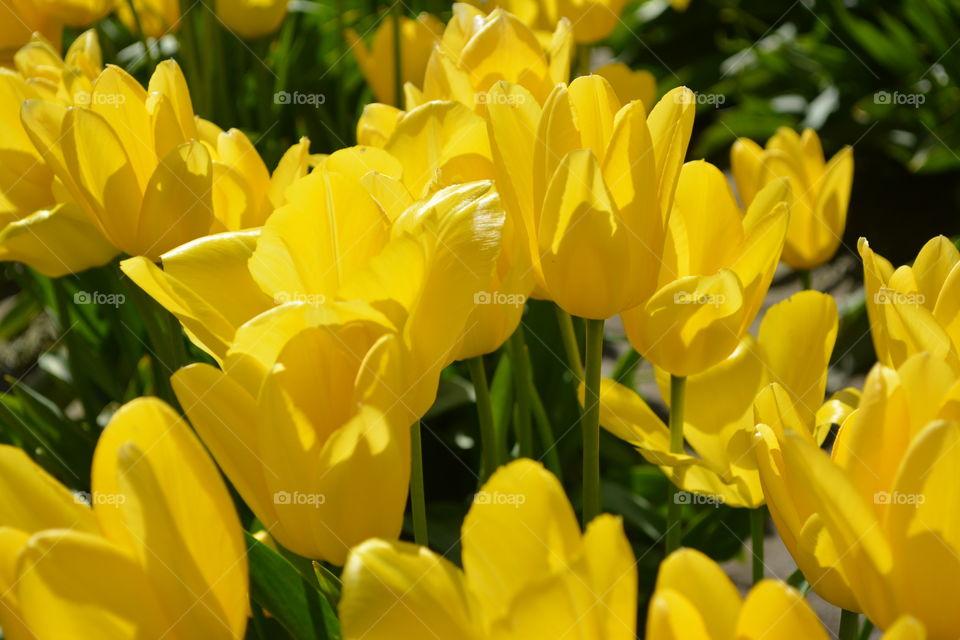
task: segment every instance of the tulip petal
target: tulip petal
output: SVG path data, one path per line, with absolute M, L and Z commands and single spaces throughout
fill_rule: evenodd
M 691 604 L 694 609 L 701 615 L 709 637 L 716 638 L 732 638 L 741 612 L 741 600 L 736 588 L 720 567 L 705 555 L 692 549 L 683 548 L 670 554 L 660 566 L 654 593 L 673 592 Z
M 477 616 L 476 604 L 465 583 L 461 571 L 451 563 L 427 549 L 406 543 L 370 539 L 352 550 L 342 573 L 343 593 L 339 608 L 344 640 L 418 640 L 424 638 L 457 638 L 465 640 L 481 640 L 482 628 Z
M 786 640 L 825 640 L 829 637 L 817 616 L 798 591 L 780 582 L 773 580 L 764 580 L 753 588 L 744 602 L 736 632 L 736 638 L 746 640 L 759 640 L 763 638 L 774 638 Z
M 658 190 L 661 214 L 665 220 L 672 210 L 674 195 L 692 132 L 696 103 L 693 93 L 685 87 L 679 87 L 666 93 L 649 113 L 648 124 L 654 148 L 658 171 Z
M 248 613 L 247 562 L 240 524 L 232 501 L 218 471 L 190 429 L 169 406 L 156 399 L 141 398 L 124 405 L 115 414 L 101 436 L 93 461 L 93 494 L 108 498 L 94 509 L 104 536 L 129 552 L 142 567 L 172 625 L 171 632 L 190 638 L 205 638 L 227 635 L 242 637 Z
M 512 600 L 523 586 L 539 580 L 560 563 L 571 560 L 579 553 L 581 546 L 580 532 L 575 515 L 558 480 L 538 463 L 524 458 L 502 467 L 492 475 L 475 498 L 462 527 L 462 562 L 469 581 L 489 618 L 494 619 L 508 612 Z
M 116 255 L 117 250 L 105 240 L 98 230 L 73 205 L 59 205 L 51 210 L 39 210 L 19 220 L 12 222 L 0 230 L 0 259 L 23 262 L 46 276 L 55 278 L 106 264 Z

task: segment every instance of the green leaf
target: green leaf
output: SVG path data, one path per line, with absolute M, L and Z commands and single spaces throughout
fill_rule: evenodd
M 334 609 L 318 590 L 317 586 L 306 581 L 292 564 L 275 551 L 245 532 L 249 552 L 251 597 L 297 640 L 340 640 L 339 624 Z

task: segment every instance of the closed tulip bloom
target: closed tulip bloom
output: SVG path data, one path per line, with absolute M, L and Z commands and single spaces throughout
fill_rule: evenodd
M 288 0 L 217 0 L 216 5 L 217 15 L 227 28 L 236 34 L 247 39 L 254 39 L 270 35 L 277 31 L 286 16 Z
M 582 535 L 574 513 L 558 480 L 537 463 L 523 458 L 496 471 L 477 494 L 462 527 L 462 570 L 429 549 L 406 543 L 372 539 L 352 549 L 342 575 L 343 590 L 339 608 L 344 640 L 409 640 L 431 637 L 471 640 L 529 640 L 571 636 L 588 640 L 627 640 L 636 637 L 637 572 L 633 554 L 619 518 L 603 514 L 591 522 Z
M 577 43 L 592 43 L 602 39 L 609 35 L 619 22 L 619 16 L 625 3 L 621 0 L 496 0 L 492 2 L 483 2 L 474 0 L 470 3 L 486 9 L 492 8 L 510 12 L 532 29 L 542 32 L 550 32 L 561 20 L 568 20 L 572 28 L 572 33 Z
M 741 597 L 736 587 L 720 566 L 699 551 L 683 548 L 670 554 L 660 566 L 647 617 L 646 637 L 650 640 L 674 640 L 680 638 L 709 638 L 713 640 L 759 640 L 771 638 L 786 640 L 826 640 L 830 637 L 815 613 L 799 591 L 777 580 L 766 579 L 753 586 L 745 598 Z M 924 627 L 914 618 L 905 615 L 883 636 L 884 640 L 925 640 Z
M 402 96 L 395 96 L 396 76 L 393 14 L 382 19 L 376 28 L 371 45 L 368 47 L 361 37 L 352 29 L 347 30 L 346 35 L 353 53 L 361 70 L 377 101 L 391 105 L 400 105 Z M 414 20 L 401 15 L 400 22 L 400 38 L 402 83 L 421 84 L 429 56 L 443 29 L 442 23 L 435 17 L 426 13 L 421 13 Z
M 181 19 L 179 2 L 175 0 L 132 0 L 133 5 L 136 10 L 139 21 L 139 27 L 127 0 L 116 4 L 117 15 L 129 31 L 135 35 L 140 35 L 139 29 L 142 28 L 144 37 L 158 39 L 177 30 Z
M 8 498 L 0 508 L 0 620 L 6 637 L 16 640 L 41 640 L 71 637 L 121 638 L 152 637 L 243 639 L 249 607 L 246 547 L 232 501 L 218 471 L 192 432 L 170 407 L 156 399 L 142 397 L 119 408 L 101 435 L 93 460 L 91 507 L 31 461 L 23 451 L 7 445 L 0 446 L 0 481 Z
M 603 379 L 600 395 L 602 426 L 634 446 L 650 462 L 658 465 L 677 487 L 689 492 L 704 495 L 730 506 L 756 508 L 763 504 L 764 499 L 753 451 L 755 400 L 768 385 L 776 382 L 779 392 L 773 399 L 794 411 L 806 432 L 819 443 L 825 439 L 832 424 L 840 422 L 856 403 L 856 394 L 849 389 L 824 404 L 827 371 L 837 332 L 838 316 L 835 302 L 829 295 L 806 290 L 770 307 L 760 324 L 757 338 L 746 334 L 732 354 L 718 364 L 687 379 L 683 434 L 693 454 L 670 452 L 669 428 L 635 391 L 610 379 Z M 669 406 L 669 375 L 657 368 L 655 376 L 665 403 Z
M 653 74 L 645 70 L 633 70 L 623 63 L 613 62 L 602 66 L 594 71 L 595 74 L 603 76 L 609 82 L 621 103 L 625 104 L 634 100 L 640 100 L 648 108 L 654 105 L 656 94 L 656 82 Z
M 101 20 L 114 8 L 114 4 L 108 0 L 33 0 L 33 5 L 55 22 L 76 28 L 85 28 Z
M 960 253 L 952 242 L 944 236 L 938 236 L 925 244 L 912 264 L 894 268 L 887 260 L 873 251 L 864 237 L 859 240 L 858 249 L 863 262 L 867 312 L 871 325 L 871 333 L 878 360 L 889 367 L 898 367 L 912 355 L 927 351 L 948 362 L 956 370 L 960 371 L 960 261 Z
M 664 240 L 664 208 L 669 208 L 692 125 L 693 112 L 682 88 L 670 93 L 647 115 L 640 101 L 621 106 L 610 84 L 600 76 L 586 76 L 556 87 L 542 110 L 523 88 L 502 83 L 494 88 L 488 109 L 498 185 L 510 214 L 523 221 L 540 296 L 550 298 L 569 313 L 592 319 L 604 319 L 642 303 L 653 291 Z
M 744 214 L 738 206 L 721 171 L 709 163 L 698 161 L 683 165 L 670 216 L 655 293 L 644 303 L 621 314 L 630 343 L 656 366 L 675 376 L 687 376 L 704 371 L 729 356 L 737 346 L 760 308 L 778 263 L 788 225 L 787 184 L 782 179 L 765 185 Z
M 55 16 L 49 15 L 32 0 L 8 0 L 0 5 L 0 67 L 13 68 L 14 54 L 23 46 L 29 42 L 35 32 L 40 33 L 47 39 L 55 44 L 55 48 L 59 49 L 62 28 Z
M 26 100 L 20 116 L 29 138 L 63 186 L 67 203 L 80 209 L 116 250 L 155 260 L 171 249 L 206 234 L 260 225 L 271 208 L 269 174 L 249 140 L 237 129 L 212 137 L 208 123 L 196 121 L 184 77 L 174 61 L 166 61 L 157 66 L 146 91 L 121 68 L 110 66 L 96 78 L 83 106 L 68 107 L 52 100 Z
M 795 422 L 788 415 L 758 412 L 764 423 L 759 426 L 757 456 L 765 495 L 778 529 L 812 586 L 828 601 L 851 610 L 864 612 L 880 629 L 889 629 L 900 615 L 910 615 L 922 623 L 931 639 L 953 638 L 960 624 L 957 611 L 941 605 L 960 592 L 960 542 L 951 518 L 960 481 L 956 472 L 960 450 L 960 380 L 947 364 L 926 352 L 909 357 L 898 370 L 877 364 L 867 377 L 860 407 L 842 423 L 830 457 L 794 427 Z
M 839 246 L 844 232 L 853 176 L 853 155 L 851 147 L 844 147 L 827 162 L 817 135 L 812 129 L 805 129 L 801 135 L 788 128 L 780 128 L 763 148 L 747 138 L 738 139 L 731 151 L 732 169 L 742 201 L 747 207 L 764 186 L 775 179 L 788 179 L 791 189 L 791 209 L 790 222 L 783 251 L 783 261 L 793 269 L 808 270 L 830 261 Z

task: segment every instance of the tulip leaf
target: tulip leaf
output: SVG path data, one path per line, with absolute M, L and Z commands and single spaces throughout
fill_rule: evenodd
M 340 640 L 339 624 L 334 610 L 315 585 L 305 580 L 292 564 L 271 548 L 245 533 L 249 554 L 251 595 L 254 601 L 272 615 L 295 640 Z

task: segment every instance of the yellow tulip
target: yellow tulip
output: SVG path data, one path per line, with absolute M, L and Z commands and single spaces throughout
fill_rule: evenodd
M 46 12 L 33 0 L 7 0 L 0 5 L 0 67 L 13 67 L 15 53 L 30 41 L 34 33 L 40 33 L 45 38 L 54 43 L 54 48 L 59 50 L 62 27 L 55 15 L 51 15 Z
M 767 184 L 753 200 L 745 215 L 739 208 L 721 171 L 709 163 L 698 161 L 683 165 L 670 216 L 655 293 L 645 303 L 621 314 L 630 343 L 656 366 L 675 376 L 687 376 L 704 371 L 729 356 L 737 346 L 759 310 L 771 281 L 782 250 L 788 223 L 787 183 L 780 180 Z
M 109 0 L 33 0 L 34 6 L 55 21 L 71 27 L 80 28 L 88 27 L 105 17 L 114 7 L 114 3 Z
M 696 550 L 683 548 L 670 554 L 660 566 L 648 613 L 646 639 L 651 640 L 672 640 L 680 638 L 709 638 L 713 640 L 758 640 L 772 638 L 787 640 L 827 640 L 829 636 L 816 615 L 801 593 L 780 581 L 767 579 L 753 586 L 745 598 L 741 597 L 732 581 L 713 560 Z M 926 636 L 922 625 L 912 617 L 904 616 L 883 636 L 883 640 L 925 640 Z
M 531 28 L 541 32 L 549 32 L 559 23 L 564 20 L 569 21 L 575 41 L 579 43 L 592 43 L 607 37 L 620 21 L 619 17 L 625 3 L 621 0 L 496 0 L 490 1 L 470 0 L 471 4 L 481 8 L 509 11 Z
M 826 163 L 817 133 L 806 128 L 801 135 L 788 128 L 780 128 L 763 149 L 747 138 L 738 139 L 731 151 L 732 169 L 742 201 L 748 207 L 765 184 L 778 179 L 788 179 L 791 187 L 791 215 L 783 252 L 783 261 L 793 269 L 809 270 L 830 260 L 839 246 L 844 232 L 853 175 L 853 155 L 851 147 L 844 147 Z
M 215 5 L 217 15 L 226 27 L 243 38 L 254 39 L 270 35 L 278 30 L 286 15 L 288 0 L 218 0 Z
M 554 88 L 542 111 L 525 88 L 501 82 L 493 88 L 488 109 L 491 143 L 499 188 L 509 214 L 523 223 L 540 295 L 552 299 L 567 312 L 587 318 L 604 319 L 640 304 L 652 293 L 664 241 L 664 209 L 668 211 L 692 126 L 693 112 L 684 87 L 668 93 L 647 116 L 639 100 L 621 106 L 610 84 L 600 76 L 588 76 Z
M 71 46 L 64 58 L 42 37 L 36 36 L 16 53 L 16 71 L 0 69 L 0 118 L 5 124 L 0 135 L 0 260 L 24 262 L 45 275 L 56 277 L 106 263 L 117 253 L 78 207 L 71 203 L 58 204 L 53 172 L 38 152 L 20 121 L 21 104 L 28 99 L 45 99 L 67 107 L 77 102 L 84 103 L 101 68 L 100 50 L 95 31 L 90 30 L 80 35 Z
M 117 2 L 115 6 L 117 15 L 128 30 L 136 36 L 140 35 L 139 28 L 142 28 L 144 37 L 158 39 L 177 30 L 181 19 L 180 8 L 178 0 L 131 0 L 139 18 L 139 27 L 130 6 L 130 1 L 125 0 L 121 2 Z
M 583 535 L 559 482 L 538 463 L 523 458 L 496 471 L 478 493 L 462 526 L 462 570 L 429 549 L 406 543 L 370 539 L 351 551 L 342 575 L 343 591 L 339 608 L 344 640 L 409 640 L 431 637 L 468 640 L 535 640 L 568 636 L 589 640 L 627 640 L 636 637 L 637 575 L 633 554 L 619 518 L 604 514 L 592 521 Z
M 388 15 L 381 20 L 375 31 L 372 44 L 369 49 L 359 34 L 350 28 L 346 33 L 349 44 L 360 68 L 377 101 L 392 105 L 399 105 L 401 96 L 395 96 L 396 76 L 394 50 L 394 15 Z M 417 84 L 422 82 L 429 56 L 443 29 L 442 23 L 435 17 L 426 13 L 421 13 L 414 20 L 402 15 L 400 22 L 400 38 L 402 83 L 410 82 Z
M 146 91 L 132 77 L 118 67 L 108 66 L 95 80 L 89 93 L 82 94 L 85 106 L 66 107 L 64 103 L 30 98 L 22 104 L 22 122 L 31 141 L 64 188 L 67 206 L 78 208 L 116 250 L 155 260 L 170 249 L 212 232 L 237 230 L 261 224 L 272 209 L 270 176 L 253 146 L 243 133 L 234 130 L 211 137 L 216 128 L 195 118 L 185 80 L 175 61 L 166 61 L 158 65 Z
M 839 423 L 851 408 L 840 401 L 855 395 L 849 390 L 823 406 L 829 361 L 836 337 L 838 322 L 836 304 L 829 295 L 805 290 L 769 308 L 760 324 L 758 337 L 745 336 L 732 354 L 719 363 L 687 379 L 684 419 L 684 435 L 693 453 L 670 453 L 669 429 L 637 393 L 611 379 L 603 379 L 600 394 L 600 423 L 612 433 L 636 447 L 646 460 L 659 466 L 677 487 L 730 506 L 755 508 L 763 504 L 763 495 L 753 453 L 754 405 L 759 393 L 771 383 L 778 383 L 779 394 L 773 399 L 789 406 L 817 442 L 823 442 L 833 422 Z M 669 407 L 670 378 L 665 371 L 658 369 L 656 375 L 662 397 Z
M 7 497 L 0 509 L 0 620 L 6 637 L 16 640 L 39 640 L 73 637 L 156 637 L 159 633 L 178 638 L 243 638 L 249 609 L 246 550 L 240 525 L 229 494 L 217 470 L 189 428 L 170 407 L 155 398 L 141 398 L 119 408 L 102 434 L 93 459 L 91 508 L 14 447 L 0 445 L 0 482 Z
M 960 371 L 960 254 L 952 242 L 943 236 L 939 236 L 926 243 L 911 266 L 904 265 L 894 269 L 890 262 L 873 252 L 865 238 L 859 240 L 858 249 L 863 262 L 866 304 L 874 347 L 879 361 L 890 367 L 898 367 L 913 354 L 927 351 L 948 362 L 955 369 Z
M 623 63 L 613 62 L 602 66 L 594 71 L 595 74 L 603 76 L 609 82 L 621 103 L 625 104 L 635 100 L 640 100 L 646 106 L 653 107 L 656 95 L 656 82 L 653 74 L 645 70 L 633 70 Z
M 407 493 L 410 459 L 409 425 L 428 411 L 435 397 L 441 371 L 450 361 L 474 303 L 475 281 L 490 277 L 497 257 L 503 213 L 489 182 L 450 187 L 408 207 L 391 225 L 371 198 L 334 169 L 354 156 L 332 154 L 321 168 L 289 188 L 290 206 L 279 209 L 256 238 L 224 237 L 179 264 L 175 254 L 162 271 L 140 258 L 125 262 L 124 270 L 168 308 L 180 302 L 189 316 L 177 313 L 193 336 L 222 347 L 221 370 L 208 365 L 192 365 L 174 374 L 173 386 L 190 420 L 245 501 L 280 544 L 304 556 L 342 564 L 349 548 L 371 537 L 395 538 L 399 535 Z M 239 279 L 245 288 L 262 287 L 251 306 L 265 302 L 267 309 L 234 329 L 227 317 L 212 323 L 213 312 L 242 314 L 237 301 L 219 309 L 227 294 L 203 300 L 204 295 L 248 264 L 251 272 Z M 228 248 L 234 252 L 218 270 L 209 269 Z M 315 205 L 326 202 L 331 207 L 318 217 Z M 168 288 L 179 297 L 164 297 Z
M 954 638 L 960 623 L 957 611 L 940 604 L 960 594 L 960 538 L 951 520 L 960 484 L 956 470 L 960 460 L 960 380 L 947 364 L 926 352 L 909 357 L 898 370 L 877 364 L 867 377 L 860 407 L 843 422 L 830 457 L 798 429 L 794 417 L 774 411 L 757 412 L 766 424 L 759 425 L 757 456 L 765 495 L 780 534 L 815 590 L 828 601 L 851 610 L 864 612 L 881 630 L 891 627 L 899 616 L 910 615 L 922 623 L 931 639 Z

